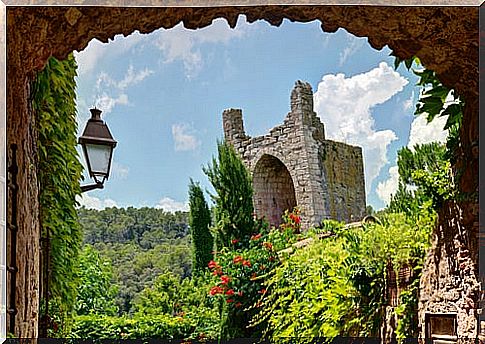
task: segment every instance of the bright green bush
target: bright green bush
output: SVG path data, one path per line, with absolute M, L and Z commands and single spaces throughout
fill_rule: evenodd
M 332 339 L 337 336 L 378 336 L 382 315 L 382 307 L 385 303 L 385 270 L 387 262 L 391 261 L 396 269 L 403 264 L 411 263 L 418 266 L 423 262 L 425 252 L 429 245 L 430 234 L 435 222 L 433 212 L 426 209 L 412 218 L 408 218 L 401 214 L 391 214 L 381 220 L 381 224 L 369 224 L 359 228 L 344 229 L 340 224 L 333 231 L 336 235 L 317 241 L 305 248 L 299 249 L 269 273 L 269 277 L 264 283 L 267 292 L 262 301 L 259 313 L 253 318 L 253 323 L 265 326 L 265 335 L 275 341 L 296 340 L 310 340 L 315 337 Z M 326 223 L 327 231 L 333 223 Z
M 131 317 L 126 315 L 117 317 L 95 314 L 75 317 L 74 325 L 70 337 L 96 339 L 102 338 L 117 339 L 142 339 L 146 338 L 163 339 L 175 338 L 180 339 L 216 339 L 220 331 L 220 318 L 217 304 L 208 296 L 210 287 L 205 281 L 209 278 L 201 275 L 193 278 L 187 278 L 181 281 L 179 277 L 169 273 L 165 273 L 156 278 L 153 286 L 142 291 L 136 300 L 135 305 L 136 312 Z
M 75 311 L 77 315 L 86 315 L 94 313 L 98 314 L 115 315 L 118 310 L 114 302 L 117 291 L 117 287 L 113 282 L 112 266 L 109 261 L 100 257 L 99 252 L 95 250 L 92 246 L 86 245 L 81 252 L 79 268 L 75 273 L 80 281 L 75 306 Z
M 129 318 L 130 317 L 112 317 L 100 315 L 88 315 L 76 317 L 73 328 L 69 338 L 94 339 L 181 339 L 190 338 L 193 334 L 197 324 L 191 319 L 185 319 L 181 317 L 174 317 L 170 315 L 163 314 L 159 315 L 146 316 Z

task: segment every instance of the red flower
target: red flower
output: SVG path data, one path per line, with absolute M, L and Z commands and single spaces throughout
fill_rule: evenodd
M 215 276 L 222 275 L 223 271 L 222 273 L 222 270 L 215 270 L 211 273 Z
M 209 293 L 213 296 L 218 294 L 222 294 L 223 293 L 223 289 L 222 288 L 218 286 L 213 286 L 215 287 L 212 287 Z
M 233 301 L 233 299 L 228 299 L 227 298 L 226 303 L 232 303 Z
M 233 244 L 235 244 L 239 242 L 239 239 L 232 239 L 231 242 Z
M 241 302 L 237 302 L 235 305 L 236 308 L 238 308 L 242 306 L 242 303 Z
M 251 240 L 258 240 L 260 239 L 262 235 L 259 233 L 260 234 L 253 235 L 251 236 Z
M 259 291 L 257 292 L 260 294 L 266 294 L 267 290 L 264 288 Z
M 218 267 L 218 265 L 215 261 L 211 260 L 208 264 L 208 266 L 210 269 L 214 269 L 214 268 Z
M 242 263 L 243 266 L 251 267 L 251 264 L 249 260 L 244 260 Z
M 273 249 L 273 245 L 269 242 L 264 242 L 263 245 L 266 249 L 271 251 Z
M 226 284 L 230 281 L 230 277 L 226 276 L 221 276 L 221 280 L 222 284 Z
M 233 289 L 228 289 L 230 290 L 227 290 L 225 294 L 229 296 L 235 295 L 233 294 L 235 293 Z
M 243 295 L 243 291 L 239 291 L 237 294 L 238 296 L 242 297 Z
M 292 214 L 289 215 L 290 219 L 296 224 L 298 225 L 299 223 L 300 225 L 301 219 L 299 216 L 292 213 Z
M 236 264 L 237 264 L 243 261 L 243 257 L 241 256 L 235 256 L 233 260 L 233 263 Z

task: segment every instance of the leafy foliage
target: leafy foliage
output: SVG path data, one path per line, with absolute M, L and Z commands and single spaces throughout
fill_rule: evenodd
M 207 274 L 200 274 L 191 278 L 186 278 L 182 280 L 170 273 L 158 275 L 152 287 L 144 289 L 137 298 L 135 304 L 136 310 L 135 317 L 150 316 L 164 314 L 182 318 L 183 320 L 189 319 L 195 326 L 192 330 L 191 337 L 209 336 L 213 339 L 219 333 L 220 323 L 219 313 L 217 309 L 217 305 L 209 296 L 209 286 L 207 283 L 208 278 Z
M 410 215 L 421 207 L 426 202 L 431 201 L 433 208 L 438 209 L 444 201 L 455 197 L 455 188 L 450 163 L 446 158 L 446 148 L 442 145 L 436 142 L 415 146 L 413 151 L 406 147 L 404 147 L 398 151 L 399 185 L 397 192 L 392 198 L 389 207 L 389 211 L 398 212 L 404 212 Z M 409 188 L 415 188 L 410 192 Z
M 448 116 L 444 129 L 448 130 L 448 136 L 446 146 L 447 147 L 446 158 L 453 164 L 456 160 L 457 153 L 460 146 L 460 141 L 459 136 L 463 115 L 464 103 L 453 89 L 449 89 L 441 83 L 434 71 L 428 69 L 412 70 L 420 78 L 417 85 L 424 87 L 416 107 L 415 115 L 420 115 L 426 113 L 428 122 L 430 122 L 437 117 Z M 408 70 L 412 67 L 413 63 L 419 67 L 421 62 L 417 57 L 413 57 L 404 61 L 405 65 Z M 403 61 L 396 57 L 394 61 L 396 70 Z
M 385 303 L 385 272 L 386 262 L 390 260 L 396 268 L 405 263 L 414 262 L 418 265 L 424 258 L 424 254 L 429 245 L 429 238 L 434 222 L 433 212 L 428 209 L 422 211 L 413 218 L 409 218 L 401 214 L 389 214 L 378 223 L 364 225 L 363 228 L 344 228 L 340 225 L 332 231 L 337 234 L 316 242 L 305 248 L 298 250 L 270 272 L 269 277 L 264 283 L 267 292 L 259 312 L 254 319 L 254 324 L 265 324 L 265 335 L 276 341 L 285 341 L 292 340 L 309 341 L 314 337 L 331 339 L 337 336 L 378 336 L 382 307 Z
M 240 240 L 243 245 L 247 246 L 251 235 L 254 229 L 253 211 L 254 212 L 252 200 L 253 192 L 251 176 L 241 159 L 231 145 L 224 142 L 217 142 L 218 155 L 217 159 L 213 156 L 212 163 L 203 169 L 216 192 L 212 197 L 215 203 L 214 213 L 215 219 L 216 243 L 217 248 L 228 247 L 231 245 L 231 240 L 236 238 Z
M 148 315 L 129 317 L 125 316 L 119 317 L 113 317 L 102 315 L 90 315 L 77 317 L 69 338 L 92 339 L 193 339 L 215 339 L 215 333 L 208 327 L 206 332 L 201 331 L 197 332 L 198 329 L 203 329 L 206 327 L 199 327 L 201 323 L 198 318 L 175 316 L 164 314 L 146 316 Z
M 117 287 L 113 283 L 112 268 L 110 262 L 100 257 L 99 253 L 91 245 L 86 245 L 83 249 L 80 256 L 80 263 L 77 271 L 77 276 L 80 282 L 75 307 L 76 315 L 88 315 L 92 313 L 110 315 L 115 315 L 117 312 L 117 308 L 114 302 L 114 298 L 117 292 Z
M 207 268 L 209 262 L 213 256 L 213 238 L 210 231 L 211 219 L 211 214 L 208 206 L 205 200 L 203 192 L 200 186 L 191 180 L 189 187 L 189 204 L 190 208 L 189 219 L 189 225 L 192 238 L 192 266 L 194 271 L 201 271 Z
M 217 253 L 216 260 L 209 263 L 209 267 L 212 271 L 213 277 L 210 292 L 211 296 L 220 300 L 223 305 L 220 309 L 222 321 L 220 339 L 227 339 L 256 336 L 258 333 L 257 329 L 248 329 L 249 321 L 261 305 L 260 300 L 267 291 L 263 285 L 265 277 L 273 268 L 279 264 L 279 258 L 275 250 L 275 245 L 290 234 L 284 229 L 274 228 L 269 232 L 264 226 L 259 232 L 252 235 L 248 247 L 243 246 L 237 238 L 232 240 L 232 247 L 224 247 Z M 293 229 L 290 233 L 295 233 Z
M 39 163 L 40 209 L 41 235 L 43 240 L 49 239 L 49 263 L 50 267 L 49 284 L 49 292 L 61 318 L 69 317 L 72 311 L 76 297 L 77 283 L 75 272 L 78 268 L 78 257 L 82 239 L 82 234 L 78 221 L 75 197 L 80 194 L 80 187 L 79 183 L 82 173 L 82 166 L 79 161 L 76 149 L 76 138 L 77 126 L 76 121 L 75 88 L 76 64 L 72 54 L 63 62 L 50 57 L 44 70 L 38 74 L 33 85 L 33 108 L 37 116 L 36 126 L 38 138 L 37 142 Z M 44 252 L 43 259 L 47 259 Z
M 99 252 L 102 259 L 108 260 L 112 263 L 114 280 L 119 287 L 115 302 L 120 314 L 134 312 L 133 304 L 136 297 L 144 288 L 151 286 L 158 275 L 168 271 L 182 278 L 191 276 L 191 261 L 190 257 L 191 249 L 190 237 L 188 234 L 187 213 L 177 212 L 173 214 L 159 209 L 130 207 L 125 209 L 115 208 L 108 208 L 100 211 L 82 208 L 78 210 L 81 224 L 84 231 L 85 244 L 91 244 Z

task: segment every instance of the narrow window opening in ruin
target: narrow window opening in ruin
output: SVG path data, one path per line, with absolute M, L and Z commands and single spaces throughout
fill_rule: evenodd
M 458 338 L 457 335 L 457 313 L 425 313 L 425 326 L 426 340 L 433 344 L 450 344 L 457 343 Z

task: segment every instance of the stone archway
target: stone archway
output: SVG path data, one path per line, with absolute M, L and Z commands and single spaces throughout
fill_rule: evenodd
M 258 217 L 264 217 L 269 221 L 271 225 L 278 226 L 282 221 L 282 216 L 286 210 L 290 211 L 297 206 L 294 184 L 291 176 L 286 166 L 277 158 L 271 155 L 264 154 L 256 164 L 253 172 L 254 200 L 255 211 Z
M 211 1 L 198 1 L 198 7 L 165 7 L 155 8 L 131 7 L 121 8 L 96 6 L 88 7 L 7 7 L 7 145 L 18 145 L 17 160 L 19 168 L 17 209 L 20 214 L 17 227 L 17 279 L 15 336 L 22 338 L 38 337 L 40 225 L 37 174 L 35 117 L 31 108 L 31 81 L 44 66 L 51 55 L 62 60 L 74 50 L 83 50 L 93 37 L 105 42 L 119 34 L 128 35 L 137 30 L 146 34 L 160 28 L 171 28 L 183 21 L 186 28 L 193 29 L 209 26 L 215 18 L 224 18 L 234 28 L 239 14 L 245 15 L 248 21 L 264 20 L 278 27 L 284 19 L 301 22 L 319 20 L 325 32 L 334 32 L 342 28 L 359 37 L 368 37 L 369 44 L 378 50 L 388 45 L 401 60 L 417 55 L 425 67 L 434 71 L 445 86 L 455 89 L 466 102 L 460 136 L 460 147 L 455 167 L 462 175 L 459 185 L 460 191 L 471 195 L 459 203 L 460 213 L 451 221 L 444 216 L 440 217 L 440 225 L 446 228 L 459 226 L 459 232 L 453 231 L 451 238 L 440 235 L 428 260 L 431 267 L 429 278 L 437 289 L 425 293 L 425 300 L 431 300 L 439 296 L 456 280 L 451 277 L 467 274 L 450 288 L 474 291 L 457 293 L 457 298 L 443 302 L 467 305 L 459 310 L 458 320 L 467 325 L 460 329 L 461 336 L 472 336 L 478 333 L 473 309 L 478 309 L 478 295 L 475 283 L 478 279 L 478 137 L 478 61 L 479 53 L 478 7 L 462 7 L 338 6 L 262 5 L 263 1 L 240 1 L 233 7 L 211 7 Z M 453 254 L 453 259 L 466 260 L 467 270 L 457 271 L 453 265 L 444 277 L 435 273 L 442 264 L 447 265 L 446 260 L 439 254 L 444 240 L 462 248 Z M 12 205 L 8 204 L 7 214 L 12 212 Z M 433 301 L 425 301 L 423 310 Z M 443 209 L 445 215 L 451 209 Z

